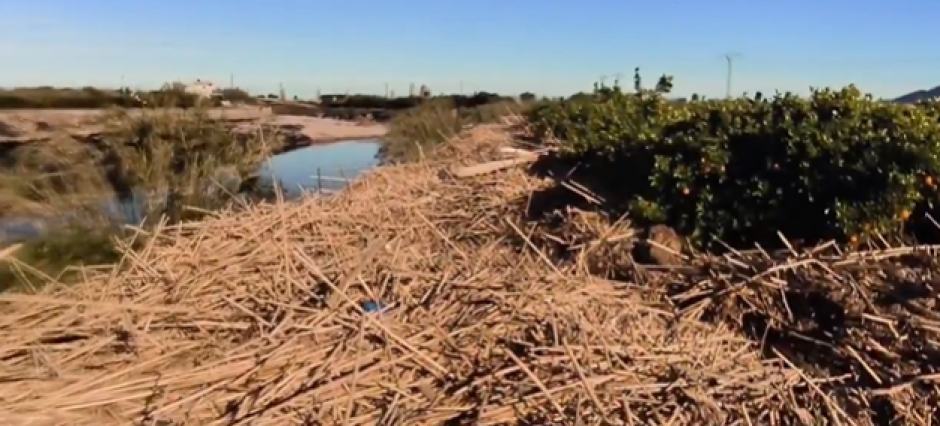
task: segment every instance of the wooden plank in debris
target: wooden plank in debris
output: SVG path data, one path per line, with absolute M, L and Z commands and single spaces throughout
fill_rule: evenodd
M 463 178 L 481 175 L 491 173 L 509 168 L 534 162 L 539 158 L 537 155 L 526 155 L 519 158 L 515 158 L 511 159 L 494 161 L 453 169 L 452 172 L 457 178 Z

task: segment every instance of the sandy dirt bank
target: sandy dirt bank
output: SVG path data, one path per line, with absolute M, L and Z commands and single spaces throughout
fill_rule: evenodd
M 103 130 L 104 126 L 103 122 L 107 115 L 105 110 L 4 110 L 0 111 L 0 142 L 38 141 L 64 134 L 80 136 L 97 133 Z M 383 124 L 361 124 L 339 120 L 306 116 L 278 115 L 273 114 L 270 108 L 254 107 L 213 108 L 208 112 L 212 116 L 232 121 L 245 121 L 244 126 L 265 123 L 294 128 L 312 143 L 354 139 L 367 139 L 383 137 L 387 130 Z M 147 110 L 129 110 L 129 114 L 143 114 Z

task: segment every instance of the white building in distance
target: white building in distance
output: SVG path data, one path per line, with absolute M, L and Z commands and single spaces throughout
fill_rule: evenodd
M 221 89 L 213 83 L 208 81 L 203 81 L 198 79 L 193 83 L 185 86 L 185 92 L 193 94 L 203 98 L 210 98 L 214 96 L 221 96 Z

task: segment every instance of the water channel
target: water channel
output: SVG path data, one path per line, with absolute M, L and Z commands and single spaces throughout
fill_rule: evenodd
M 262 166 L 261 176 L 270 182 L 272 178 L 279 182 L 287 197 L 292 198 L 300 195 L 303 190 L 316 190 L 335 191 L 340 190 L 347 185 L 348 181 L 363 172 L 376 166 L 378 162 L 376 157 L 379 147 L 378 141 L 346 141 L 312 146 L 272 157 L 268 162 Z
M 274 156 L 263 164 L 259 173 L 262 185 L 277 183 L 288 200 L 299 196 L 305 191 L 335 192 L 344 188 L 349 180 L 376 166 L 378 162 L 376 157 L 380 144 L 374 140 L 352 140 L 311 146 Z M 0 220 L 0 244 L 6 241 L 28 239 L 41 236 L 43 225 L 27 218 L 20 220 Z M 140 212 L 144 211 L 142 200 L 131 203 L 107 203 L 104 209 L 121 216 L 126 217 L 128 222 L 139 222 Z

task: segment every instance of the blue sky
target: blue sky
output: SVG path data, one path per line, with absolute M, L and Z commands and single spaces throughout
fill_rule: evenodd
M 733 92 L 787 90 L 806 92 L 809 86 L 841 86 L 853 82 L 878 96 L 892 96 L 940 85 L 940 50 L 938 46 L 940 2 L 923 0 L 883 1 L 816 0 L 764 1 L 723 0 L 719 1 L 554 0 L 396 1 L 361 0 L 179 1 L 30 0 L 0 2 L 0 58 L 0 85 L 112 86 L 153 87 L 169 80 L 202 78 L 226 86 L 233 74 L 235 85 L 257 92 L 276 92 L 281 82 L 289 95 L 312 96 L 316 91 L 384 93 L 386 83 L 395 93 L 406 93 L 410 82 L 427 84 L 436 92 L 484 90 L 513 94 L 525 91 L 557 95 L 588 89 L 601 75 L 623 73 L 629 86 L 633 68 L 639 66 L 650 83 L 661 73 L 674 74 L 677 94 L 724 95 L 727 68 L 724 53 L 734 53 Z

